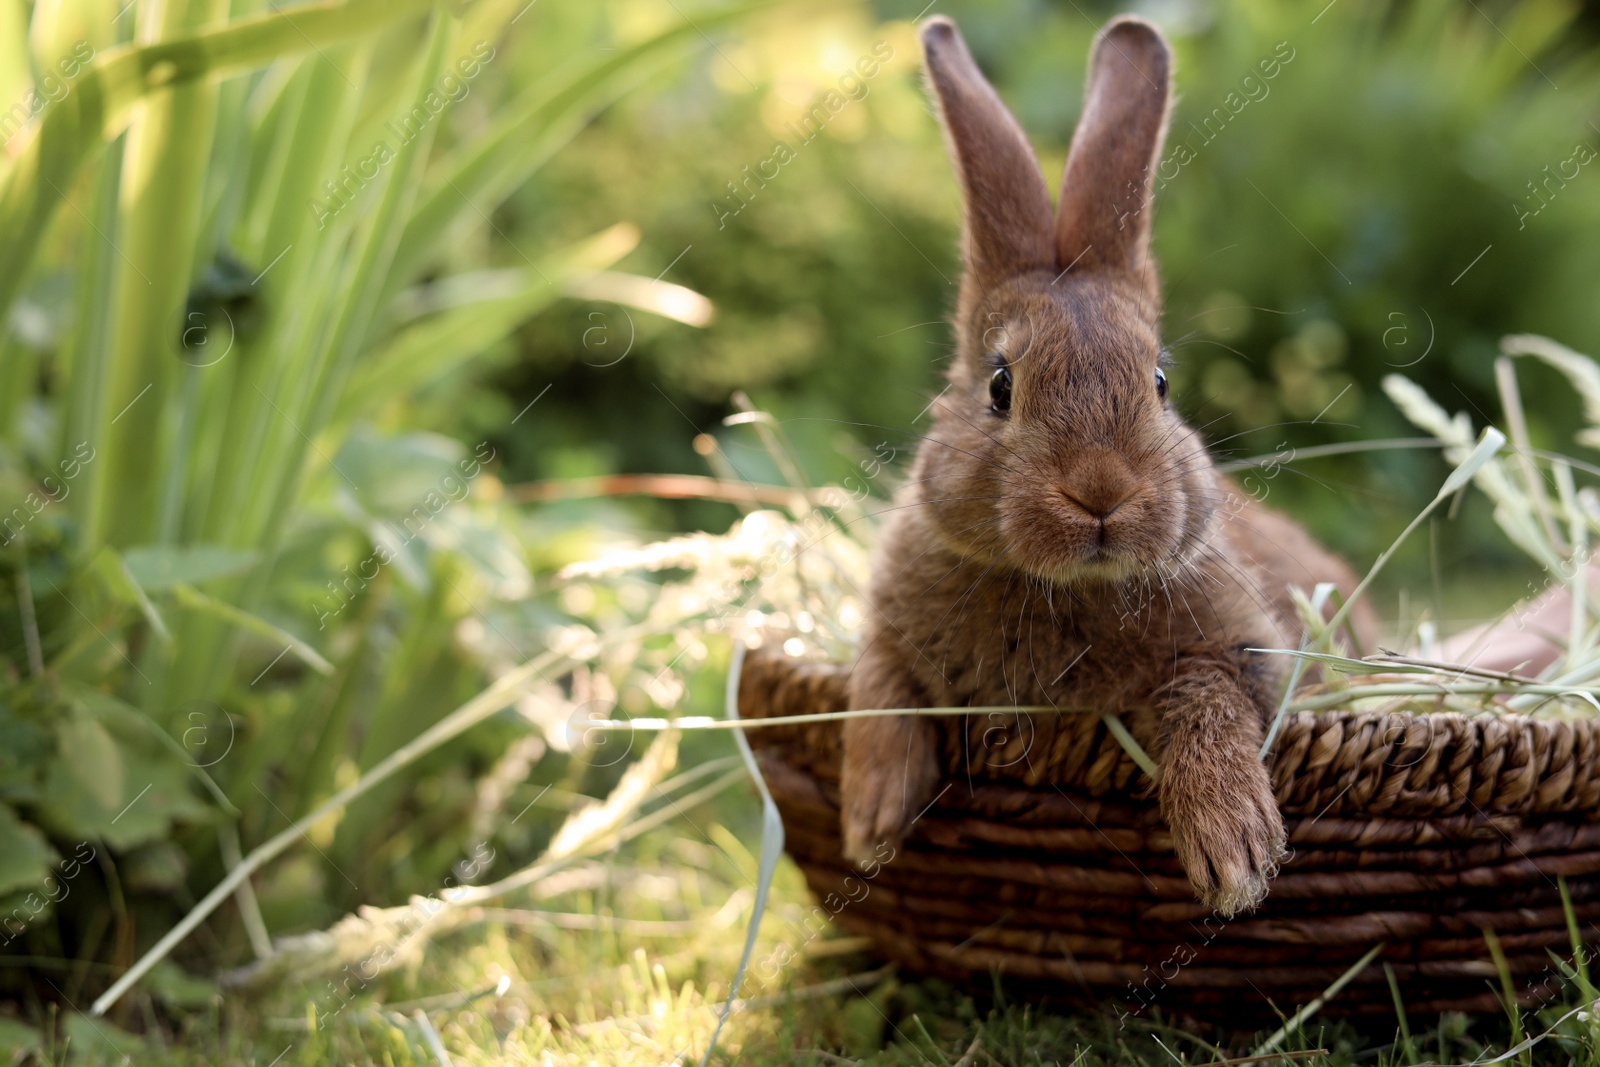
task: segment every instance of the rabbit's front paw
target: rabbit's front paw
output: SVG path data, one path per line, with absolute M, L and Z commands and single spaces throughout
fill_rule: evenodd
M 1255 908 L 1266 895 L 1268 884 L 1286 853 L 1284 828 L 1267 772 L 1255 753 L 1243 746 L 1222 756 L 1208 752 L 1206 760 L 1176 761 L 1164 768 L 1160 793 L 1162 810 L 1171 828 L 1176 852 L 1200 900 L 1225 918 Z
M 844 857 L 860 865 L 878 860 L 880 847 L 883 843 L 898 847 L 911 824 L 929 802 L 938 773 L 931 726 L 918 718 L 880 718 L 855 719 L 846 723 L 841 779 L 841 825 Z

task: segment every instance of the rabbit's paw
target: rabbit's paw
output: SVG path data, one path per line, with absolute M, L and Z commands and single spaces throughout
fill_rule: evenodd
M 883 718 L 853 719 L 846 724 L 841 779 L 843 853 L 851 862 L 864 865 L 881 860 L 880 845 L 898 847 L 911 825 L 931 799 L 938 772 L 931 725 L 917 718 Z
M 1208 753 L 1204 760 L 1179 760 L 1162 769 L 1161 806 L 1173 834 L 1175 850 L 1200 900 L 1225 918 L 1257 907 L 1286 852 L 1285 832 L 1266 769 L 1253 752 L 1242 746 L 1236 752 Z

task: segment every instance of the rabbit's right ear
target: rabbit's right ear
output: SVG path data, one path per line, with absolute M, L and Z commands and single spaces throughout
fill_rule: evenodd
M 1035 156 L 1021 128 L 979 70 L 953 22 L 941 15 L 925 20 L 921 30 L 928 78 L 937 98 L 950 153 L 963 186 L 965 223 L 964 252 L 967 269 L 981 286 L 1015 274 L 1038 269 L 1054 269 L 1056 257 L 1053 236 L 1053 215 L 1047 188 Z

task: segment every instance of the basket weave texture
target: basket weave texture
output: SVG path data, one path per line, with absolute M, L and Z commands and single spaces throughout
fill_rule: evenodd
M 1558 975 L 1547 950 L 1571 956 L 1562 881 L 1586 943 L 1600 922 L 1600 724 L 1499 715 L 1301 713 L 1285 719 L 1271 759 L 1271 773 L 1292 851 L 1258 910 L 1225 922 L 1196 903 L 1144 775 L 1096 714 L 974 715 L 942 719 L 947 785 L 891 858 L 864 872 L 842 859 L 839 836 L 839 727 L 834 723 L 754 728 L 748 734 L 784 820 L 788 850 L 833 921 L 872 940 L 881 954 L 916 972 L 987 986 L 996 970 L 1010 987 L 1036 988 L 1075 1001 L 1112 1002 L 1120 1012 L 1179 1014 L 1248 1025 L 1310 1002 L 1381 941 L 1382 954 L 1323 1009 L 1326 1014 L 1394 1013 L 1384 962 L 1392 969 L 1408 1013 L 1502 1010 L 1500 984 L 1485 930 L 1498 940 L 1524 1005 L 1554 996 Z M 845 709 L 846 667 L 792 658 L 763 646 L 747 656 L 737 693 L 741 717 L 757 719 Z M 1119 718 L 1148 750 L 1154 742 L 1154 712 L 1131 708 Z

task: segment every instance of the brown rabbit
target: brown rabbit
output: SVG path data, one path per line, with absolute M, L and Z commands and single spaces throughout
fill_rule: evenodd
M 927 69 L 965 196 L 964 273 L 954 320 L 956 351 L 926 439 L 882 537 L 866 644 L 849 682 L 851 708 L 1026 705 L 1102 710 L 1148 707 L 1158 714 L 1159 805 L 1198 897 L 1224 915 L 1257 905 L 1285 849 L 1284 830 L 1260 752 L 1264 723 L 1282 690 L 1282 658 L 1249 653 L 1249 647 L 1281 647 L 1301 633 L 1287 588 L 1331 581 L 1350 591 L 1351 572 L 1291 521 L 1260 509 L 1214 468 L 1199 436 L 1169 406 L 1158 328 L 1160 286 L 1149 254 L 1151 175 L 1166 132 L 1171 54 L 1159 31 L 1142 19 L 1121 16 L 1104 27 L 1092 50 L 1085 106 L 1071 146 L 1057 212 L 1023 133 L 976 66 L 952 22 L 939 16 L 922 27 Z M 941 737 L 959 720 L 901 716 L 849 720 L 843 731 L 842 826 L 846 856 L 864 862 L 880 841 L 897 842 L 931 799 L 942 772 Z

